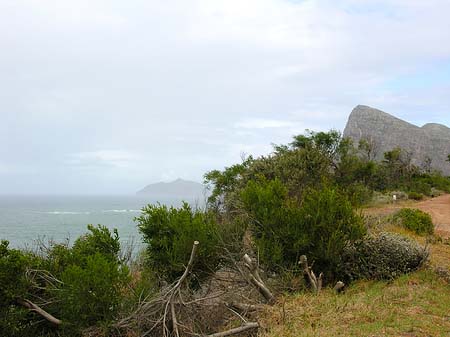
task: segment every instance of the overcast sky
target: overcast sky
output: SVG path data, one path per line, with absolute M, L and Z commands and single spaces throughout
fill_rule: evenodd
M 182 178 L 200 181 L 205 172 L 239 162 L 242 153 L 259 155 L 271 152 L 271 143 L 288 143 L 293 135 L 308 129 L 318 130 L 343 129 L 350 111 L 359 103 L 376 107 L 418 125 L 428 122 L 450 124 L 450 0 L 315 0 L 306 1 L 270 0 L 71 0 L 0 0 L 0 193 L 38 194 L 131 194 L 149 183 Z

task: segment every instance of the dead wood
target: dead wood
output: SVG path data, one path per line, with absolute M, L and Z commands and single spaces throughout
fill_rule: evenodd
M 249 322 L 247 323 L 246 323 L 240 327 L 231 329 L 226 331 L 212 334 L 211 334 L 204 337 L 224 337 L 233 335 L 244 332 L 248 330 L 254 329 L 258 329 L 260 325 L 256 322 Z
M 31 311 L 35 312 L 40 315 L 48 321 L 53 324 L 58 326 L 62 324 L 62 321 L 56 318 L 52 315 L 41 308 L 37 305 L 30 301 L 25 299 L 24 300 L 20 299 L 16 302 Z
M 323 273 L 320 273 L 318 279 L 312 269 L 308 264 L 307 258 L 306 255 L 302 255 L 300 258 L 299 264 L 301 265 L 305 274 L 307 275 L 311 285 L 313 289 L 317 294 L 321 291 L 322 285 L 322 283 Z
M 261 278 L 258 271 L 258 267 L 246 253 L 243 258 L 245 266 L 246 266 L 249 272 L 248 276 L 250 281 L 257 289 L 267 302 L 267 303 L 271 304 L 275 302 L 275 298 L 269 289 L 265 284 Z

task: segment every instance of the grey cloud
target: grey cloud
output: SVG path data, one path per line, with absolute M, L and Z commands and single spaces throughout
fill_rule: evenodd
M 126 193 L 154 181 L 179 176 L 199 181 L 206 170 L 223 167 L 239 160 L 241 152 L 261 154 L 271 151 L 270 143 L 288 143 L 292 135 L 307 128 L 325 130 L 332 128 L 342 129 L 350 110 L 357 104 L 369 104 L 391 112 L 413 122 L 422 120 L 424 111 L 435 121 L 449 124 L 448 113 L 450 102 L 447 86 L 440 84 L 419 92 L 412 90 L 390 90 L 384 87 L 385 82 L 415 71 L 423 65 L 450 58 L 450 24 L 446 17 L 450 9 L 450 3 L 444 0 L 416 1 L 365 1 L 347 0 L 338 2 L 329 0 L 291 2 L 282 0 L 216 1 L 207 0 L 185 1 L 93 1 L 19 0 L 0 3 L 0 148 L 0 192 L 43 193 L 84 193 Z

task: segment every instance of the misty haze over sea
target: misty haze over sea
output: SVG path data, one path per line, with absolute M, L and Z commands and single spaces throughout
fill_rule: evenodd
M 146 205 L 158 201 L 145 196 L 0 196 L 0 239 L 10 240 L 10 246 L 20 248 L 33 245 L 34 239 L 43 238 L 45 242 L 49 239 L 59 242 L 69 238 L 71 243 L 80 235 L 87 231 L 87 224 L 102 224 L 111 229 L 117 228 L 122 243 L 133 239 L 136 244 L 141 244 L 141 238 L 138 232 L 134 218 L 140 215 L 140 210 Z M 179 206 L 182 201 L 174 199 L 159 199 L 160 203 L 168 205 Z

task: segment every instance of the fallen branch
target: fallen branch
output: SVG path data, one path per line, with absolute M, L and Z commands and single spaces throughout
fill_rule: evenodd
M 58 326 L 62 324 L 62 321 L 56 318 L 32 302 L 28 300 L 24 299 L 26 300 L 19 299 L 18 301 L 17 299 L 17 303 L 30 310 L 40 315 L 48 321 L 53 324 Z
M 258 267 L 246 253 L 243 258 L 245 266 L 246 266 L 250 273 L 249 276 L 250 281 L 257 289 L 265 299 L 266 299 L 267 303 L 271 304 L 275 302 L 275 299 L 273 295 L 261 278 L 258 271 Z
M 230 308 L 233 308 L 240 312 L 244 312 L 245 313 L 258 311 L 263 309 L 263 306 L 261 305 L 257 305 L 247 304 L 235 302 L 230 302 L 232 303 L 226 303 L 226 306 Z
M 212 334 L 205 336 L 208 337 L 223 337 L 230 336 L 236 334 L 241 333 L 245 331 L 253 329 L 258 329 L 260 325 L 256 322 L 249 322 L 247 323 L 246 323 L 240 327 L 231 329 L 226 331 Z

